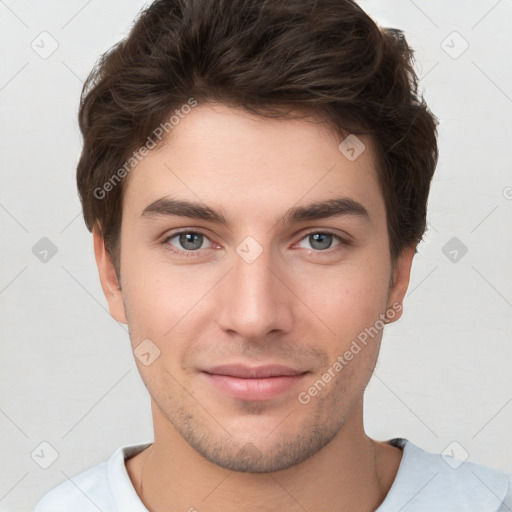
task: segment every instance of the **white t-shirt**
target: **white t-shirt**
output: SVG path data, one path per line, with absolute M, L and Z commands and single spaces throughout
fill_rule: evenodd
M 457 459 L 444 459 L 441 455 L 427 452 L 403 438 L 395 438 L 386 442 L 403 449 L 402 459 L 393 484 L 383 502 L 375 512 L 510 512 L 512 508 L 512 492 L 511 477 L 506 474 L 488 467 L 467 461 L 458 466 Z M 37 505 L 34 512 L 125 512 L 148 512 L 134 489 L 126 469 L 125 460 L 137 454 L 152 443 L 120 447 L 107 461 L 85 471 L 59 485 L 47 493 Z

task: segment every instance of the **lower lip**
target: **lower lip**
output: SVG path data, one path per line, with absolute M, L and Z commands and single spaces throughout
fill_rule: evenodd
M 242 400 L 261 401 L 268 400 L 279 396 L 285 393 L 297 385 L 304 377 L 306 373 L 290 376 L 280 376 L 265 378 L 241 378 L 223 375 L 211 374 L 204 372 L 203 373 L 211 384 L 224 393 L 234 398 Z

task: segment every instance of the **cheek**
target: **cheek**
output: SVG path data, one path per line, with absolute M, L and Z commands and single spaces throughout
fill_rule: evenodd
M 141 341 L 147 338 L 156 344 L 160 351 L 159 362 L 165 361 L 166 367 L 171 368 L 178 365 L 187 349 L 187 344 L 213 320 L 211 299 L 205 293 L 213 288 L 219 277 L 211 271 L 200 270 L 200 266 L 173 266 L 155 262 L 142 263 L 143 259 L 127 258 L 125 264 L 127 279 L 123 287 L 132 347 L 136 348 Z
M 389 279 L 388 270 L 382 263 L 364 260 L 350 265 L 341 265 L 337 268 L 319 268 L 304 274 L 301 279 L 296 280 L 294 289 L 320 320 L 330 327 L 332 336 L 341 342 L 346 341 L 374 323 L 386 309 L 389 286 Z

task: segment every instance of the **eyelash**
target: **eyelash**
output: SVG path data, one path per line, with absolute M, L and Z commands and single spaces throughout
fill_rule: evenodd
M 329 254 L 344 246 L 348 246 L 352 245 L 352 241 L 346 238 L 344 238 L 330 230 L 322 230 L 314 229 L 307 232 L 300 238 L 299 242 L 300 242 L 312 234 L 322 234 L 331 235 L 339 240 L 339 244 L 326 250 L 307 249 L 308 253 L 318 256 Z M 161 243 L 166 246 L 166 249 L 175 254 L 187 257 L 196 257 L 197 255 L 202 249 L 193 250 L 179 250 L 169 244 L 169 241 L 179 235 L 184 234 L 200 234 L 210 241 L 207 235 L 199 230 L 182 230 L 173 233 L 166 237 Z

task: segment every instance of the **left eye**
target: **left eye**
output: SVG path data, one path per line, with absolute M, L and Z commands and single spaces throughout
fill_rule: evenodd
M 301 242 L 305 240 L 311 244 L 311 248 L 318 251 L 323 251 L 332 247 L 333 239 L 338 239 L 337 245 L 342 241 L 340 237 L 331 233 L 317 232 L 313 232 L 315 233 L 310 233 L 303 238 Z

